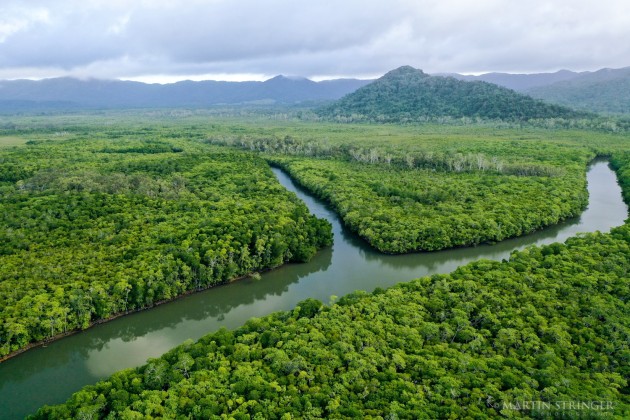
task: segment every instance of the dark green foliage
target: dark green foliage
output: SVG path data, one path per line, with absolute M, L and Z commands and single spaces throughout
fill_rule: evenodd
M 317 314 L 321 310 L 323 303 L 316 299 L 310 298 L 298 303 L 297 308 L 299 308 L 299 312 L 298 317 L 304 317 L 311 318 Z
M 42 408 L 34 418 L 320 418 L 375 418 L 602 417 L 599 412 L 545 411 L 509 409 L 524 401 L 610 401 L 613 407 L 603 415 L 629 416 L 629 328 L 630 228 L 626 225 L 608 234 L 588 234 L 568 241 L 513 254 L 509 262 L 478 261 L 449 274 L 416 280 L 387 290 L 351 293 L 330 308 L 308 298 L 291 311 L 251 320 L 235 331 L 221 330 L 195 342 L 186 343 L 136 369 L 122 371 L 73 395 L 65 404 Z M 260 160 L 247 154 L 205 146 L 192 150 L 187 142 L 167 142 L 184 150 L 181 154 L 101 153 L 107 142 L 93 142 L 99 166 L 88 152 L 70 166 L 51 164 L 65 157 L 69 143 L 56 148 L 36 141 L 31 144 L 47 153 L 15 180 L 0 182 L 2 196 L 33 195 L 34 201 L 3 217 L 18 223 L 1 232 L 0 244 L 15 243 L 17 248 L 3 257 L 14 267 L 3 273 L 13 287 L 5 289 L 5 296 L 22 293 L 20 270 L 28 269 L 25 276 L 46 275 L 45 281 L 27 282 L 25 288 L 46 296 L 60 296 L 61 274 L 53 263 L 51 273 L 28 271 L 36 261 L 74 261 L 74 254 L 62 248 L 80 241 L 87 249 L 100 244 L 97 269 L 85 272 L 79 280 L 97 278 L 112 268 L 132 267 L 157 248 L 187 267 L 203 267 L 205 254 L 196 251 L 210 244 L 234 250 L 225 239 L 245 245 L 238 232 L 271 220 L 287 227 L 265 241 L 270 254 L 293 245 L 291 259 L 309 255 L 313 249 L 295 236 L 318 238 L 318 246 L 330 240 L 328 226 L 312 218 L 297 222 L 292 209 L 300 206 L 279 189 Z M 289 164 L 312 169 L 326 189 L 334 182 L 345 184 L 354 177 L 362 182 L 347 187 L 368 205 L 367 193 L 391 200 L 382 209 L 391 212 L 413 201 L 439 206 L 460 196 L 467 210 L 496 195 L 530 197 L 538 190 L 548 203 L 564 197 L 570 207 L 584 198 L 584 165 L 596 152 L 611 154 L 628 200 L 630 156 L 619 152 L 627 138 L 590 133 L 482 128 L 304 125 L 245 125 L 212 125 L 211 135 L 279 138 L 278 149 L 298 146 L 307 149 L 312 140 L 330 136 L 333 152 L 361 149 L 361 157 L 375 150 L 394 156 L 390 165 L 380 159 L 372 164 L 335 155 L 333 161 L 306 159 L 301 152 Z M 446 157 L 484 155 L 516 168 L 543 168 L 518 177 L 484 169 L 457 172 L 433 167 L 449 161 L 427 157 L 430 151 Z M 78 287 L 68 294 L 73 314 L 90 305 L 100 312 L 108 310 L 107 294 Z M 47 228 L 37 239 L 61 240 L 60 252 L 49 247 L 46 256 L 28 236 L 14 235 L 40 225 Z M 544 213 L 544 204 L 525 200 L 513 210 L 516 222 L 524 225 L 541 216 L 521 211 L 530 204 Z M 131 292 L 123 281 L 106 289 L 132 303 L 144 291 L 130 282 Z M 89 219 L 101 223 L 91 233 L 74 229 L 71 236 L 54 234 Z M 42 327 L 57 327 L 58 314 L 36 301 L 26 309 L 54 315 Z M 448 193 L 464 185 L 486 193 L 482 200 L 468 192 Z M 141 232 L 151 240 L 130 246 L 124 241 Z M 205 240 L 188 242 L 191 225 L 195 236 L 213 229 Z M 230 274 L 239 267 L 227 264 L 217 271 Z M 142 279 L 142 271 L 130 271 L 129 280 Z M 402 170 L 409 154 L 413 159 L 407 175 Z M 306 140 L 293 142 L 285 137 L 301 134 Z M 158 266 L 155 276 L 174 271 Z M 161 224 L 165 229 L 152 229 L 147 220 Z M 415 185 L 418 174 L 426 174 L 425 182 Z M 167 216 L 175 210 L 180 224 Z M 79 257 L 77 273 L 86 268 Z M 525 185 L 522 195 L 511 188 Z M 159 202 L 159 211 L 146 204 Z M 197 207 L 191 193 L 203 204 Z M 75 181 L 69 174 L 81 174 Z
M 274 157 L 269 160 L 287 170 L 295 180 L 319 197 L 331 204 L 347 226 L 381 252 L 398 253 L 422 250 L 431 251 L 453 247 L 500 241 L 507 238 L 526 234 L 573 216 L 578 216 L 588 202 L 583 167 L 564 161 L 562 176 L 519 176 L 498 174 L 494 171 L 476 171 L 457 173 L 423 169 L 411 170 L 399 167 L 324 159 Z
M 351 120 L 364 120 L 383 122 L 400 122 L 419 121 L 433 117 L 473 118 L 511 120 L 522 120 L 556 118 L 573 118 L 586 115 L 561 106 L 546 104 L 530 97 L 493 84 L 479 81 L 471 82 L 463 81 L 450 77 L 430 76 L 409 66 L 405 66 L 392 71 L 375 81 L 348 95 L 331 105 L 320 109 L 318 113 L 322 116 L 346 121 Z
M 145 154 L 168 153 L 178 153 L 183 151 L 183 149 L 179 147 L 175 147 L 171 145 L 165 143 L 155 142 L 146 142 L 140 146 L 132 147 L 115 148 L 107 147 L 101 151 L 104 153 L 140 153 Z
M 448 275 L 435 275 L 372 294 L 354 293 L 328 308 L 315 301 L 302 302 L 295 310 L 252 320 L 234 332 L 223 330 L 177 348 L 139 368 L 123 371 L 100 383 L 84 388 L 63 405 L 42 408 L 33 418 L 75 418 L 88 411 L 98 418 L 141 418 L 145 416 L 175 418 L 210 418 L 218 415 L 233 418 L 324 418 L 451 418 L 583 416 L 587 418 L 601 414 L 597 411 L 557 410 L 557 401 L 602 401 L 611 403 L 604 415 L 624 418 L 629 414 L 628 379 L 630 374 L 629 323 L 630 228 L 626 225 L 608 234 L 591 234 L 541 248 L 535 247 L 513 254 L 509 262 L 480 261 L 463 267 Z M 513 409 L 527 401 L 550 403 L 550 409 Z
M 612 156 L 611 165 L 618 175 L 619 184 L 622 188 L 624 200 L 626 203 L 630 205 L 630 152 L 619 152 Z
M 319 248 L 332 244 L 331 224 L 311 215 L 306 207 L 278 184 L 267 164 L 253 155 L 191 142 L 169 142 L 132 140 L 33 142 L 25 147 L 1 151 L 0 191 L 0 356 L 71 330 L 85 328 L 94 322 L 117 314 L 151 306 L 157 302 L 170 299 L 189 291 L 202 289 L 251 273 L 278 266 L 288 261 L 308 261 Z
M 236 136 L 215 136 L 208 138 L 208 142 L 261 152 L 267 160 L 287 170 L 295 180 L 332 206 L 350 228 L 380 251 L 392 253 L 442 249 L 497 241 L 526 234 L 580 214 L 587 202 L 585 171 L 587 162 L 595 156 L 593 148 L 606 151 L 610 148 L 617 150 L 624 138 L 574 132 L 501 130 L 475 129 L 470 132 L 441 128 L 433 132 L 425 127 L 405 130 L 390 126 L 379 129 L 377 125 L 351 126 L 328 131 L 344 135 L 335 141 L 302 134 L 256 136 L 250 133 Z

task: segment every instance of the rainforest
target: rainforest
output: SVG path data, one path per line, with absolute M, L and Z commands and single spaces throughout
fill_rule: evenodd
M 168 1 L 54 0 L 38 1 L 2 0 L 0 7 L 0 420 L 92 420 L 503 419 L 630 419 L 630 28 L 628 1 L 363 1 L 220 0 Z
M 329 224 L 310 215 L 307 208 L 277 184 L 267 164 L 260 157 L 176 139 L 156 139 L 141 133 L 117 139 L 78 138 L 48 142 L 29 139 L 23 147 L 2 152 L 2 209 L 0 297 L 2 312 L 0 356 L 5 356 L 34 342 L 41 342 L 76 329 L 83 329 L 101 320 L 147 307 L 183 294 L 278 266 L 288 261 L 308 261 L 318 249 L 333 242 Z
M 301 291 L 299 301 L 240 315 L 240 323 L 224 329 L 219 314 L 213 324 L 162 355 L 148 348 L 140 362 L 83 379 L 54 398 L 34 397 L 32 406 L 0 401 L 3 410 L 39 418 L 254 418 L 329 417 L 404 418 L 558 416 L 568 412 L 522 406 L 523 401 L 607 401 L 606 415 L 622 418 L 630 412 L 628 377 L 630 236 L 624 200 L 630 202 L 630 137 L 622 130 L 548 128 L 536 123 L 516 126 L 497 122 L 450 124 L 356 124 L 311 120 L 302 114 L 252 111 L 247 117 L 198 111 L 115 111 L 99 113 L 3 118 L 0 139 L 0 237 L 0 355 L 9 359 L 1 363 L 0 395 L 10 396 L 21 382 L 10 372 L 29 371 L 21 365 L 38 352 L 62 366 L 75 356 L 56 354 L 65 341 L 98 332 L 97 324 L 133 321 L 138 310 L 155 311 L 177 297 L 200 291 L 220 296 L 238 285 L 240 295 L 286 275 L 283 266 L 301 268 L 338 283 L 342 277 L 356 278 L 335 297 L 336 286 Z M 595 205 L 588 175 L 596 158 L 616 173 L 604 190 L 619 182 L 618 218 L 607 200 L 599 217 L 615 223 L 587 227 L 602 230 L 555 242 L 546 232 L 574 224 Z M 314 216 L 312 203 L 277 181 L 281 174 L 322 204 Z M 370 266 L 369 258 L 396 269 L 363 271 L 357 264 Z M 365 248 L 358 253 L 365 262 L 353 263 L 345 243 Z M 278 290 L 253 299 L 267 301 L 286 292 Z M 125 333 L 130 344 L 150 332 Z M 315 276 L 301 270 L 296 279 Z M 219 310 L 227 314 L 242 302 Z M 29 385 L 45 394 L 46 385 Z M 348 261 L 334 262 L 339 251 Z M 186 313 L 194 310 L 182 299 Z

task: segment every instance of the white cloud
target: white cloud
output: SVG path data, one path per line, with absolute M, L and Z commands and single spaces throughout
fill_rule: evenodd
M 125 30 L 128 24 L 131 17 L 131 15 L 129 14 L 125 14 L 117 19 L 116 21 L 107 28 L 107 33 L 110 34 L 117 35 L 121 35 Z
M 191 0 L 184 3 L 161 0 L 128 2 L 123 0 L 34 0 L 29 2 L 5 0 L 0 13 L 0 77 L 36 77 L 41 74 L 152 79 L 200 78 L 211 74 L 224 77 L 269 76 L 282 73 L 317 77 L 377 75 L 399 65 L 409 64 L 429 72 L 548 71 L 564 68 L 583 70 L 630 65 L 630 18 L 625 0 L 570 0 L 517 2 L 509 0 L 391 0 L 387 2 L 362 0 L 331 1 L 265 0 Z
M 26 8 L 0 8 L 0 44 L 6 42 L 8 38 L 17 34 L 21 31 L 27 30 L 35 24 L 40 23 L 47 23 L 49 20 L 49 15 L 48 10 L 41 8 L 28 9 Z

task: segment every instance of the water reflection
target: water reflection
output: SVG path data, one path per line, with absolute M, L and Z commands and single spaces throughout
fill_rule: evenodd
M 483 258 L 497 260 L 508 258 L 511 252 L 529 245 L 563 241 L 576 233 L 596 230 L 605 231 L 624 222 L 628 210 L 621 198 L 621 192 L 614 175 L 605 162 L 595 162 L 589 169 L 588 176 L 590 197 L 588 209 L 579 217 L 536 233 L 496 244 L 436 252 L 391 256 L 378 253 L 345 228 L 331 210 L 295 185 L 287 175 L 276 169 L 274 173 L 286 188 L 296 193 L 317 216 L 327 218 L 333 225 L 335 240 L 333 247 L 319 252 L 308 264 L 292 264 L 264 274 L 259 281 L 246 279 L 181 298 L 174 302 L 112 321 L 71 337 L 52 343 L 46 348 L 38 348 L 0 364 L 0 418 L 22 418 L 42 405 L 62 402 L 83 385 L 93 383 L 117 370 L 142 364 L 147 358 L 157 356 L 189 338 L 196 339 L 221 327 L 235 328 L 243 324 L 247 319 L 294 307 L 300 301 L 312 296 L 327 303 L 331 295 L 341 296 L 358 289 L 371 290 L 430 274 L 450 272 L 462 264 Z
M 0 364 L 0 419 L 22 418 L 44 404 L 51 404 L 65 401 L 70 394 L 84 385 L 92 383 L 118 370 L 143 364 L 148 358 L 159 355 L 189 338 L 196 339 L 221 327 L 236 328 L 253 316 L 262 316 L 278 310 L 288 309 L 294 304 L 291 300 L 283 302 L 291 284 L 295 283 L 315 272 L 325 270 L 331 265 L 333 251 L 329 249 L 318 253 L 309 264 L 289 264 L 273 272 L 265 273 L 260 281 L 245 279 L 182 298 L 174 302 L 99 325 L 79 334 L 54 342 L 45 347 L 35 348 L 15 358 Z

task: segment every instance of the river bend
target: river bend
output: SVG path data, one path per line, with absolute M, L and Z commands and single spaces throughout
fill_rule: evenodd
M 564 240 L 578 232 L 605 231 L 622 224 L 628 215 L 615 174 L 604 161 L 595 161 L 588 169 L 589 206 L 581 216 L 526 236 L 503 241 L 498 244 L 395 256 L 378 253 L 344 227 L 335 213 L 298 186 L 281 170 L 273 169 L 279 180 L 288 190 L 295 192 L 318 217 L 327 219 L 333 224 L 334 246 L 320 252 L 307 264 L 290 264 L 263 274 L 261 280 L 246 279 L 188 296 L 146 311 L 119 318 L 80 333 L 32 350 L 0 364 L 0 419 L 22 418 L 45 404 L 61 403 L 83 386 L 94 383 L 118 370 L 143 364 L 148 358 L 157 356 L 188 339 L 196 339 L 221 327 L 236 328 L 252 317 L 260 317 L 275 311 L 291 309 L 300 301 L 310 297 L 329 303 L 331 295 L 341 296 L 358 289 L 370 291 L 377 287 L 385 288 L 400 282 L 436 273 L 448 273 L 460 266 L 481 258 L 497 260 L 508 258 L 511 252 L 533 244 L 540 245 Z

